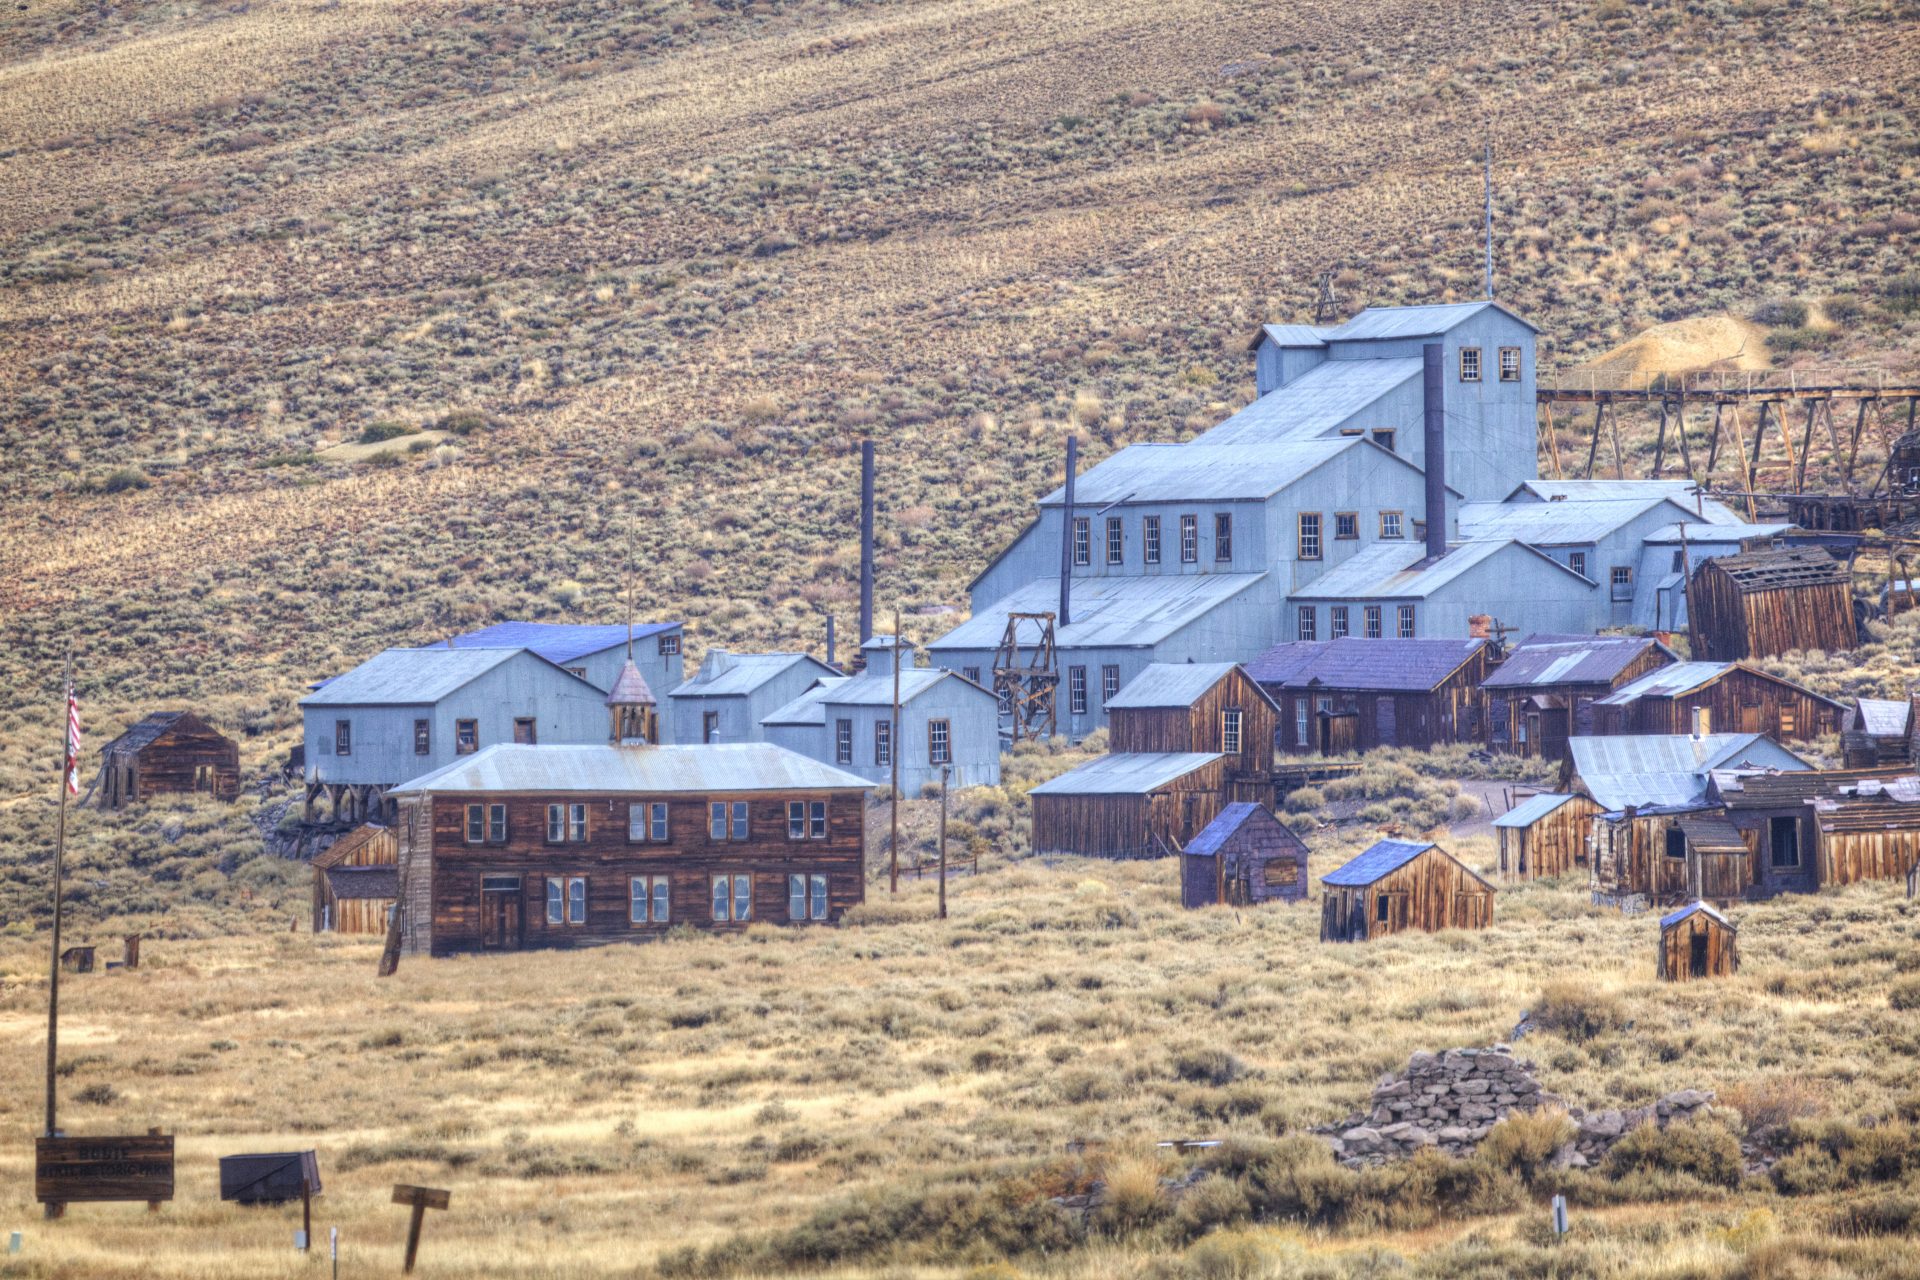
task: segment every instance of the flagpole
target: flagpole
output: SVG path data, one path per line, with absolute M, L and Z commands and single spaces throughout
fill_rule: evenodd
M 66 818 L 71 776 L 77 765 L 74 738 L 74 710 L 70 652 L 64 666 L 63 688 L 66 694 L 62 728 L 63 738 L 62 765 L 59 781 L 60 796 L 53 870 L 53 910 L 51 942 L 46 1075 L 46 1137 L 57 1135 L 56 1092 L 57 1034 L 61 938 L 63 907 L 63 865 Z M 48 1204 L 47 1217 L 57 1216 L 57 1206 Z

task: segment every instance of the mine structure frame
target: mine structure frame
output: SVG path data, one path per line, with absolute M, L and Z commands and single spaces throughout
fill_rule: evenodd
M 993 671 L 993 687 L 1003 714 L 1011 716 L 1011 739 L 1015 744 L 1026 738 L 1050 737 L 1057 731 L 1056 698 L 1059 681 L 1055 635 L 1055 615 L 1050 612 L 1009 612 L 1007 625 L 996 656 Z M 1039 631 L 1033 644 L 1023 650 L 1019 637 L 1021 623 L 1032 624 Z

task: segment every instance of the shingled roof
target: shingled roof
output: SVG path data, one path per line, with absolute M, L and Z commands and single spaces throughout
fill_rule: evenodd
M 1486 645 L 1485 639 L 1421 638 L 1410 639 L 1345 637 L 1326 641 L 1297 641 L 1276 645 L 1245 665 L 1248 673 L 1258 684 L 1293 689 L 1315 686 L 1322 688 L 1424 692 L 1439 686 Z
M 150 744 L 182 719 L 192 714 L 185 711 L 151 712 L 118 737 L 103 745 L 101 749 L 102 754 L 114 751 L 137 751 Z

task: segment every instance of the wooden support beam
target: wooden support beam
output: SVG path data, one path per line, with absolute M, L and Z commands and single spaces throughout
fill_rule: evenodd
M 1701 477 L 1696 473 L 1691 453 L 1687 431 L 1685 383 L 1683 377 L 1677 403 L 1677 421 L 1678 437 L 1683 462 L 1689 480 L 1699 484 Z
M 1591 479 L 1599 445 L 1604 402 L 1596 402 L 1589 453 L 1582 479 Z
M 1862 399 L 1848 445 L 1844 467 L 1844 483 L 1849 496 L 1857 493 L 1855 472 L 1860 441 L 1864 428 L 1869 406 L 1878 404 L 1877 400 Z
M 1715 403 L 1713 423 L 1705 469 L 1705 478 L 1710 481 L 1716 465 L 1721 436 L 1723 408 L 1727 407 L 1720 403 Z
M 1614 462 L 1615 479 L 1624 479 L 1624 463 L 1620 440 L 1617 411 L 1609 404 L 1607 409 L 1611 430 L 1611 445 Z
M 1650 479 L 1660 479 L 1664 462 L 1668 424 L 1668 406 L 1664 396 L 1659 403 L 1658 429 L 1655 454 Z
M 1805 492 L 1806 471 L 1814 424 L 1821 401 L 1809 401 L 1803 429 L 1801 444 L 1797 460 L 1794 464 L 1794 493 L 1799 494 Z M 1785 431 L 1783 417 L 1783 436 Z

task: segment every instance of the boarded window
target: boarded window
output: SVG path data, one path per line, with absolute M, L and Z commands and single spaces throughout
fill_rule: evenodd
M 1298 514 L 1298 558 L 1302 560 L 1318 560 L 1322 558 L 1322 526 L 1320 513 L 1303 512 Z
M 1792 736 L 1796 731 L 1796 716 L 1793 707 L 1783 705 L 1778 710 L 1778 728 L 1780 736 Z
M 1310 641 L 1317 640 L 1317 607 L 1312 605 L 1300 605 L 1297 612 L 1297 638 L 1302 641 Z
M 1109 565 L 1118 565 L 1124 562 L 1123 520 L 1118 517 L 1108 517 L 1106 524 L 1106 560 Z
M 431 721 L 424 719 L 415 719 L 414 724 L 414 751 L 416 755 L 428 755 L 431 751 Z
M 516 744 L 529 745 L 535 744 L 537 739 L 536 724 L 534 719 L 530 717 L 517 717 L 514 721 L 514 735 L 513 740 Z
M 1349 607 L 1345 605 L 1330 606 L 1330 638 L 1336 639 L 1345 638 L 1349 635 Z
M 1336 512 L 1335 517 L 1335 540 L 1352 540 L 1358 538 L 1358 517 L 1356 512 Z
M 469 754 L 478 750 L 477 719 L 458 719 L 456 723 L 456 754 Z
M 1233 538 L 1232 517 L 1231 513 L 1216 513 L 1214 518 L 1215 528 L 1215 561 L 1221 563 L 1231 562 L 1233 556 Z
M 1142 518 L 1143 562 L 1150 565 L 1158 565 L 1161 561 L 1161 535 L 1160 518 L 1156 516 L 1147 516 Z
M 1482 350 L 1477 347 L 1462 347 L 1459 351 L 1459 379 L 1464 382 L 1477 382 L 1481 380 Z
M 928 747 L 929 765 L 945 765 L 951 762 L 950 735 L 950 722 L 945 719 L 935 719 L 928 722 Z
M 1090 566 L 1090 520 L 1086 517 L 1075 517 L 1073 524 L 1073 565 L 1078 566 Z
M 1197 515 L 1187 514 L 1180 517 L 1180 542 L 1181 562 L 1186 563 L 1196 563 L 1198 559 L 1197 544 Z

